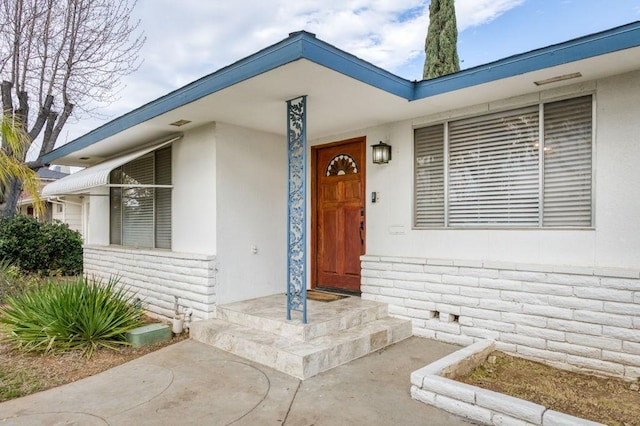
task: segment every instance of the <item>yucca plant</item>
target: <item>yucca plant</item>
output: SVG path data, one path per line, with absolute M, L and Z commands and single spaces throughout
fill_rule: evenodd
M 142 309 L 138 304 L 134 304 L 134 294 L 128 294 L 125 288 L 117 286 L 118 279 L 112 278 L 106 283 L 93 279 L 79 277 L 75 281 L 60 283 L 49 281 L 39 288 L 35 288 L 17 296 L 7 298 L 4 307 L 0 307 L 0 324 L 7 333 L 6 340 L 15 342 L 18 347 L 25 351 L 62 352 L 73 350 L 81 350 L 89 359 L 98 347 L 105 347 L 113 349 L 121 345 L 127 345 L 124 335 L 127 331 L 140 325 Z
M 15 280 L 13 274 L 14 270 L 12 264 L 7 259 L 2 259 L 0 262 L 0 304 L 2 304 L 3 299 L 14 292 L 15 286 Z

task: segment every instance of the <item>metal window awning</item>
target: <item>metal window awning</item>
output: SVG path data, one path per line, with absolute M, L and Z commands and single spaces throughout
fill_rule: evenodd
M 49 184 L 44 187 L 41 194 L 43 197 L 83 193 L 92 188 L 108 185 L 110 172 L 118 167 L 128 163 L 147 154 L 171 143 L 183 137 L 180 135 L 137 151 L 105 161 L 94 166 L 86 168 Z

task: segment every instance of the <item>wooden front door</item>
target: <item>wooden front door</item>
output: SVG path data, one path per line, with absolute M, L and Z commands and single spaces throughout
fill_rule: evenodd
M 365 253 L 365 137 L 313 148 L 312 156 L 313 186 L 312 192 L 313 226 L 314 271 L 312 282 L 313 287 L 356 292 L 360 292 L 360 256 Z

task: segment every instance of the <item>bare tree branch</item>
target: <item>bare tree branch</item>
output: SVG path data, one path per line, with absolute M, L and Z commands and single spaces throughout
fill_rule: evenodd
M 4 80 L 0 85 L 1 89 L 2 106 L 3 108 L 3 114 L 12 117 L 13 115 L 13 103 L 11 91 L 12 89 L 12 82 Z
M 28 97 L 28 93 L 25 91 L 18 91 L 17 95 L 19 106 L 19 108 L 15 110 L 15 114 L 19 119 L 23 128 L 26 128 L 28 125 L 28 116 L 29 110 Z
M 45 138 L 41 148 L 41 151 L 39 157 L 41 157 L 45 154 L 53 150 L 55 142 L 59 134 L 66 123 L 68 119 L 71 115 L 73 111 L 74 105 L 66 102 L 62 114 L 58 118 L 53 129 L 49 138 Z
M 30 140 L 34 141 L 40 133 L 46 121 L 48 115 L 51 110 L 53 103 L 54 99 L 52 95 L 47 95 L 44 103 L 39 112 L 35 123 L 32 128 L 29 132 L 29 136 Z
M 41 50 L 41 57 L 42 65 L 40 71 L 40 77 L 38 83 L 38 89 L 39 101 L 41 105 L 46 103 L 46 99 L 43 103 L 43 98 L 48 97 L 51 93 L 47 93 L 43 90 L 46 79 L 46 71 L 49 66 L 49 47 L 51 43 L 52 34 L 51 33 L 51 17 L 53 10 L 53 0 L 49 0 L 46 4 L 46 12 L 44 18 L 43 32 L 41 36 L 41 40 L 40 44 Z
M 52 111 L 47 115 L 46 126 L 44 132 L 42 147 L 45 147 L 45 142 L 47 142 L 51 140 L 51 136 L 54 130 L 55 123 L 58 117 L 58 113 Z M 41 157 L 42 155 L 38 156 Z
M 132 20 L 131 15 L 137 0 L 0 0 L 0 78 L 2 82 L 2 114 L 11 117 L 19 117 L 22 128 L 28 136 L 33 152 L 40 143 L 38 152 L 40 157 L 53 150 L 64 127 L 70 118 L 94 115 L 97 108 L 107 105 L 114 100 L 121 85 L 121 78 L 135 71 L 140 65 L 139 52 L 145 41 L 144 36 L 139 29 L 139 21 Z M 39 158 L 27 164 L 34 169 L 43 165 Z

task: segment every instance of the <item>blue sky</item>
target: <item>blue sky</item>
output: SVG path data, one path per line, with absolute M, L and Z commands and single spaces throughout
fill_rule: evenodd
M 276 0 L 139 0 L 135 13 L 147 37 L 147 42 L 141 53 L 144 62 L 138 71 L 124 79 L 120 100 L 100 109 L 101 117 L 76 117 L 75 122 L 70 122 L 61 136 L 59 144 L 72 140 L 102 124 L 188 83 L 283 39 L 292 31 L 305 30 L 316 33 L 317 37 L 366 60 L 410 80 L 421 80 L 424 57 L 423 47 L 428 25 L 428 0 Z M 640 0 L 456 0 L 455 4 L 459 30 L 458 51 L 464 69 L 635 21 L 640 20 Z
M 504 13 L 488 23 L 466 29 L 459 34 L 458 49 L 462 68 L 469 68 L 519 53 L 525 52 L 632 22 L 640 19 L 640 0 L 528 0 Z M 413 73 L 417 64 L 413 63 L 401 72 Z

